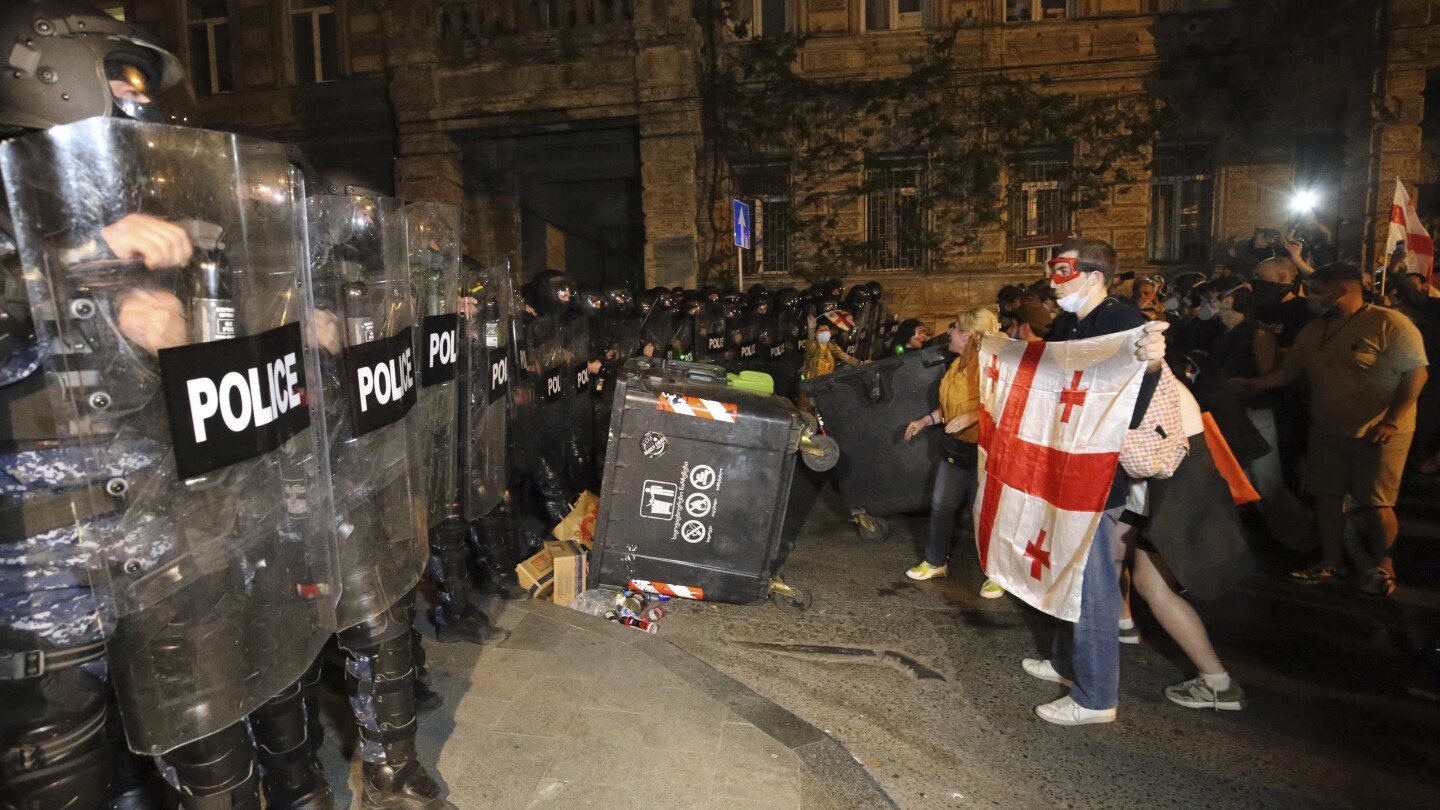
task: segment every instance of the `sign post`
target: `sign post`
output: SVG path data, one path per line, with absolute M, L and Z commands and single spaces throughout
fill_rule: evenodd
M 734 243 L 737 248 L 737 289 L 743 293 L 744 288 L 743 279 L 743 251 L 752 248 L 752 224 L 751 209 L 748 204 L 738 199 L 732 199 Z

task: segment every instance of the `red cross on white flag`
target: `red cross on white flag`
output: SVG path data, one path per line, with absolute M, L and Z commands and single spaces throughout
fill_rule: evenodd
M 1051 343 L 1010 340 L 1001 335 L 986 335 L 978 359 L 988 378 L 981 393 L 979 497 L 974 508 L 979 559 L 987 575 L 1010 592 L 1044 612 L 1072 622 L 1078 619 L 1084 562 L 1111 487 L 1122 444 L 1137 400 L 1145 365 L 1134 357 L 1134 347 L 1141 328 L 1099 338 Z
M 1435 257 L 1434 240 L 1421 223 L 1414 203 L 1407 193 L 1403 183 L 1397 177 L 1395 197 L 1392 205 L 1386 249 L 1386 258 L 1394 256 L 1398 248 L 1403 247 L 1402 255 L 1408 272 L 1417 273 L 1432 281 Z

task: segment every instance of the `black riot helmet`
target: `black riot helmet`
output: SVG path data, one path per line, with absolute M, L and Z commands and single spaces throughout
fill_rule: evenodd
M 752 292 L 749 301 L 749 307 L 751 311 L 759 315 L 767 315 L 772 309 L 772 300 L 771 295 L 767 292 L 763 291 L 757 294 Z
M 575 297 L 575 288 L 571 279 L 562 271 L 551 269 L 539 274 L 526 284 L 524 290 L 525 299 L 539 314 L 546 315 L 563 313 L 569 308 L 571 300 Z
M 838 300 L 831 296 L 826 295 L 819 298 L 816 302 L 816 306 L 817 314 L 821 315 L 840 309 Z
M 718 287 L 712 285 L 708 285 L 700 289 L 701 297 L 712 302 L 720 300 L 721 292 Z
M 880 281 L 870 281 L 865 285 L 871 294 L 871 300 L 877 303 L 883 301 L 883 287 Z
M 97 116 L 124 116 L 158 123 L 196 125 L 195 100 L 183 65 L 151 33 L 132 23 L 123 22 L 80 0 L 6 0 L 0 4 L 0 43 L 8 60 L 0 87 L 0 134 L 44 129 Z
M 721 295 L 720 299 L 721 303 L 738 307 L 743 306 L 744 302 L 744 297 L 737 292 L 728 292 Z
M 849 291 L 845 300 L 847 305 L 853 310 L 857 310 L 867 304 L 872 300 L 870 291 L 865 285 L 855 285 Z
M 648 316 L 656 304 L 654 292 L 650 290 L 642 290 L 635 295 L 634 300 L 634 311 L 642 317 Z
M 589 318 L 598 318 L 604 313 L 605 305 L 605 296 L 597 289 L 583 286 L 572 300 L 572 306 L 582 315 Z
M 788 312 L 798 309 L 802 301 L 801 296 L 798 291 L 792 288 L 786 288 L 777 292 L 774 297 L 773 306 L 777 311 Z
M 672 293 L 670 289 L 662 287 L 657 287 L 650 290 L 654 297 L 655 305 L 662 310 L 670 310 L 674 309 L 678 298 Z
M 614 319 L 622 319 L 630 316 L 634 303 L 634 296 L 628 288 L 621 286 L 611 286 L 604 291 L 605 304 L 603 313 L 608 317 Z

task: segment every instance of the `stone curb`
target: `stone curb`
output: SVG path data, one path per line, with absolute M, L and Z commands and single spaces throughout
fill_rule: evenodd
M 525 600 L 504 603 L 505 607 L 516 609 L 579 629 L 599 634 L 628 645 L 719 702 L 794 752 L 804 764 L 815 784 L 810 790 L 818 789 L 834 807 L 846 810 L 896 810 L 897 806 L 859 761 L 833 737 L 693 655 L 667 641 L 544 601 Z

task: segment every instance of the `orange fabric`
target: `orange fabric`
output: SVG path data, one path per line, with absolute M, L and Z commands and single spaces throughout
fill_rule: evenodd
M 1226 480 L 1236 505 L 1242 505 L 1260 500 L 1261 496 L 1253 487 L 1229 447 L 1212 416 L 1209 412 L 1204 412 L 1202 416 L 1206 443 L 1217 469 Z

